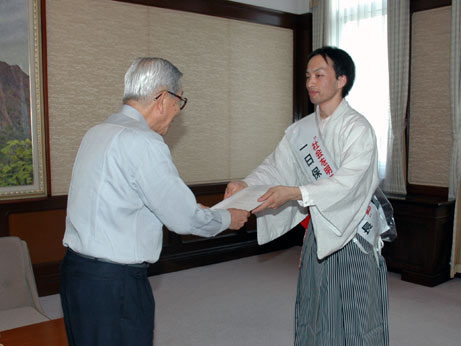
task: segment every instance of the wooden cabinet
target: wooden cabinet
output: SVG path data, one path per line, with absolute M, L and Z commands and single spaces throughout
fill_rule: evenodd
M 455 202 L 439 197 L 415 195 L 402 198 L 390 197 L 389 199 L 393 207 L 398 236 L 394 242 L 385 244 L 383 251 L 389 270 L 400 272 L 403 280 L 427 286 L 434 286 L 449 279 L 451 249 L 452 243 L 454 208 Z

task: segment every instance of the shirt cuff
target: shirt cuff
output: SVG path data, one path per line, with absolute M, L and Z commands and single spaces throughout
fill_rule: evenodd
M 313 204 L 313 202 L 310 198 L 307 188 L 307 186 L 299 186 L 300 192 L 301 190 L 302 200 L 297 201 L 299 205 L 303 207 L 307 207 Z
M 226 209 L 217 209 L 213 211 L 218 211 L 221 217 L 221 230 L 217 233 L 219 233 L 229 228 L 231 223 L 231 216 L 230 212 Z

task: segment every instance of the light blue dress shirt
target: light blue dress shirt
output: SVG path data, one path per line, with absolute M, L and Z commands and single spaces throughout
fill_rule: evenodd
M 124 264 L 132 264 L 144 262 L 154 263 L 158 260 L 162 247 L 163 225 L 173 232 L 180 234 L 193 234 L 205 237 L 213 236 L 228 228 L 231 220 L 230 213 L 226 210 L 202 209 L 198 206 L 194 195 L 180 177 L 171 157 L 171 153 L 162 136 L 150 129 L 143 116 L 131 106 L 124 105 L 120 112 L 109 117 L 105 122 L 90 129 L 84 136 L 75 160 L 69 191 L 65 233 L 63 241 L 64 245 L 79 253 Z

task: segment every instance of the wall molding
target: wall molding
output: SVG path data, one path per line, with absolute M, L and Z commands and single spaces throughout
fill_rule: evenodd
M 293 51 L 293 121 L 298 120 L 304 116 L 313 112 L 314 108 L 310 102 L 305 87 L 305 73 L 307 57 L 312 50 L 312 13 L 307 13 L 299 15 L 225 0 L 178 0 L 174 1 L 164 0 L 112 0 L 120 2 L 157 7 L 206 15 L 249 22 L 257 24 L 269 25 L 284 28 L 292 29 L 294 33 Z
M 440 7 L 449 6 L 452 4 L 452 0 L 411 0 L 410 3 L 410 13 L 414 13 L 415 12 L 428 10 Z
M 173 1 L 169 0 L 112 0 L 116 1 L 134 4 L 157 7 L 206 15 L 230 19 L 240 20 L 255 23 L 275 26 L 284 28 L 295 29 L 298 23 L 298 15 L 251 5 L 224 0 L 177 0 Z

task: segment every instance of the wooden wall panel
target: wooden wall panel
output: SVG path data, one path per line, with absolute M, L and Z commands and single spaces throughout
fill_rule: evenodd
M 60 210 L 55 210 L 19 213 L 12 213 L 9 217 L 9 233 L 13 236 L 17 236 L 26 242 L 28 246 L 32 263 L 37 264 L 62 260 L 65 253 L 65 249 L 62 244 L 63 234 L 64 236 L 66 210 L 62 209 Z

